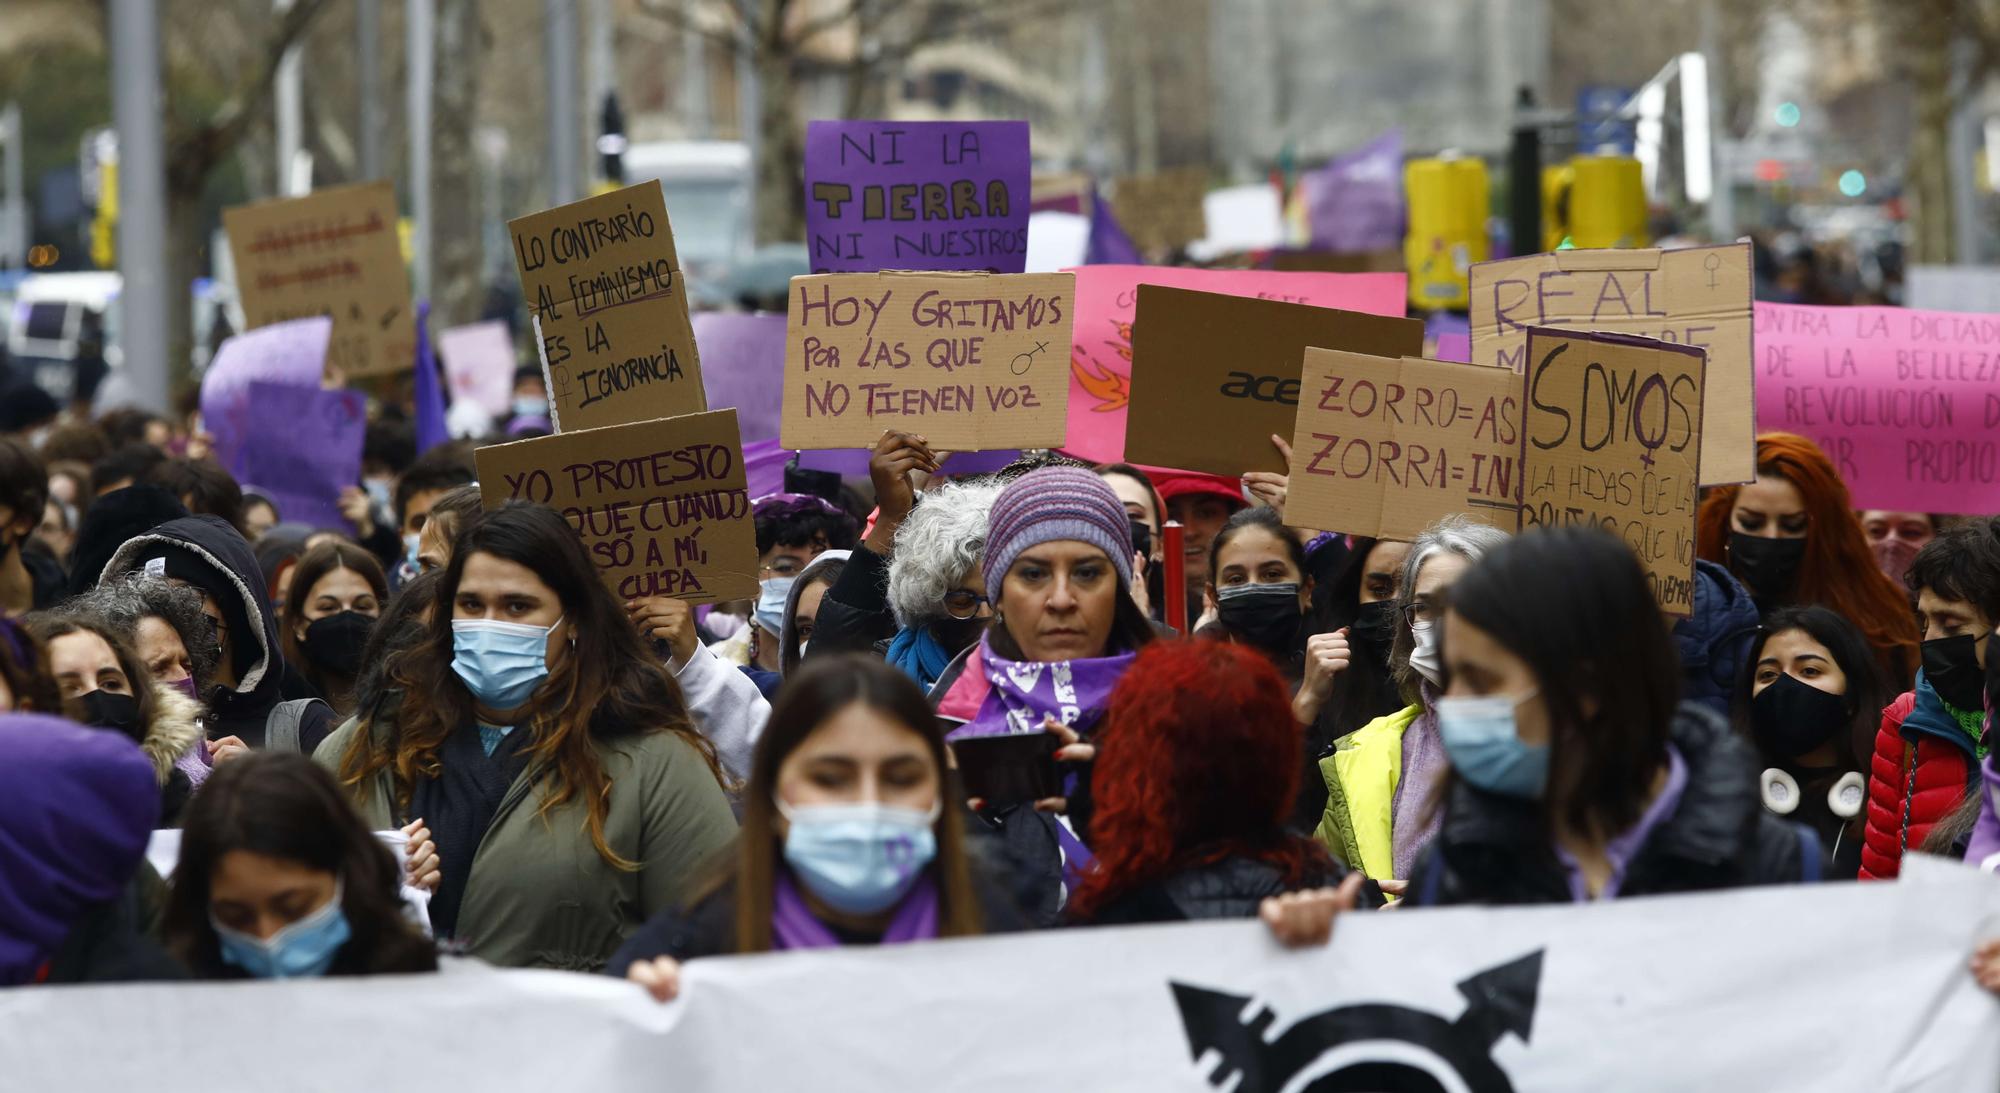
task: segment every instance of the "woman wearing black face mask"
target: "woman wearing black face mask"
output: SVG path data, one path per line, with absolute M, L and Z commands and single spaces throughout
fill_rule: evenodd
M 354 712 L 354 682 L 361 666 L 361 655 L 387 596 L 386 579 L 373 553 L 343 540 L 330 540 L 311 549 L 301 557 L 293 571 L 290 590 L 280 622 L 285 655 L 343 720 Z
M 1854 512 L 1849 492 L 1830 460 L 1811 440 L 1791 434 L 1771 433 L 1759 436 L 1756 481 L 1707 490 L 1698 515 L 1696 551 L 1699 558 L 1725 566 L 1747 586 L 1762 616 L 1789 604 L 1821 604 L 1852 622 L 1865 636 L 1890 687 L 1907 689 L 1918 665 L 1916 635 L 1906 594 L 1881 573 Z
M 30 632 L 45 645 L 50 671 L 61 693 L 65 715 L 79 723 L 119 733 L 139 743 L 152 764 L 162 790 L 160 827 L 175 827 L 196 785 L 182 765 L 175 763 L 185 757 L 206 755 L 206 748 L 196 716 L 200 707 L 179 692 L 156 684 L 132 648 L 120 638 L 108 623 L 87 615 L 67 613 L 60 609 L 31 615 L 26 621 Z
M 1763 767 L 1759 785 L 1766 811 L 1813 827 L 1833 859 L 1828 876 L 1853 879 L 1860 869 L 1868 774 L 1861 760 L 1888 695 L 1865 639 L 1851 623 L 1824 607 L 1783 608 L 1773 613 L 1755 638 L 1736 698 L 1736 722 L 1755 741 Z

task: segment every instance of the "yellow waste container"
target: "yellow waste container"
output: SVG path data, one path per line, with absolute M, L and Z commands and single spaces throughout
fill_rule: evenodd
M 1569 234 L 1576 248 L 1642 248 L 1649 245 L 1646 202 L 1641 165 L 1635 157 L 1610 155 L 1578 155 L 1571 160 L 1573 179 L 1569 201 Z
M 1489 208 L 1487 167 L 1479 158 L 1455 156 L 1412 160 L 1405 167 L 1406 198 L 1409 211 L 1405 255 L 1411 305 L 1417 310 L 1464 309 L 1468 304 L 1468 267 L 1489 257 L 1487 226 Z

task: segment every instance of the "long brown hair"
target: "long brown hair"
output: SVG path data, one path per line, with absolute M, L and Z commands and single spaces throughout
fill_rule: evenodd
M 475 702 L 452 668 L 454 649 L 451 618 L 467 558 L 480 552 L 529 568 L 555 592 L 575 642 L 569 656 L 553 669 L 524 708 L 530 769 L 546 768 L 548 781 L 537 815 L 542 816 L 580 796 L 587 803 L 590 840 L 601 858 L 617 868 L 637 869 L 613 851 L 603 835 L 612 785 L 594 741 L 649 732 L 670 732 L 683 738 L 702 755 L 720 783 L 722 777 L 713 746 L 696 732 L 677 683 L 643 645 L 638 632 L 603 583 L 573 528 L 554 509 L 516 500 L 475 518 L 461 531 L 454 554 L 436 585 L 427 637 L 395 659 L 390 669 L 393 688 L 402 692 L 390 746 L 373 747 L 370 732 L 357 732 L 342 762 L 342 781 L 352 787 L 385 768 L 393 773 L 398 809 L 407 810 L 414 782 L 440 773 L 439 749 L 449 735 L 474 723 Z
M 354 710 L 354 677 L 340 675 L 308 658 L 297 633 L 308 625 L 306 614 L 313 587 L 328 574 L 343 569 L 355 572 L 369 585 L 376 599 L 378 614 L 388 600 L 387 582 L 379 562 L 371 552 L 346 540 L 330 539 L 306 551 L 295 563 L 279 626 L 281 647 L 288 663 L 297 668 L 343 717 Z
M 1785 479 L 1797 489 L 1809 520 L 1804 555 L 1796 578 L 1794 596 L 1797 603 L 1822 603 L 1854 623 L 1865 634 L 1893 687 L 1902 691 L 1910 686 L 1917 663 L 1918 634 L 1909 597 L 1879 570 L 1852 506 L 1849 490 L 1826 455 L 1809 438 L 1787 433 L 1765 433 L 1757 440 L 1757 474 Z M 1697 553 L 1701 558 L 1727 566 L 1731 518 L 1741 487 L 1732 485 L 1709 489 L 1698 512 Z
M 949 790 L 943 732 L 923 692 L 905 675 L 873 656 L 843 655 L 809 661 L 794 675 L 788 677 L 756 748 L 743 807 L 741 837 L 735 866 L 737 951 L 747 953 L 771 950 L 775 874 L 782 847 L 774 826 L 779 771 L 785 759 L 834 715 L 857 703 L 881 713 L 922 738 L 939 775 L 939 792 L 945 800 L 935 827 L 937 853 L 932 866 L 939 890 L 939 932 L 941 936 L 975 936 L 984 931 L 973 889 L 961 813 Z

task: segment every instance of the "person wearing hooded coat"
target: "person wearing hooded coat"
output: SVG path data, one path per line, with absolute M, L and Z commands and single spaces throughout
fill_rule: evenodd
M 1683 700 L 1700 703 L 1718 714 L 1729 716 L 1740 674 L 1748 668 L 1747 658 L 1760 624 L 1760 614 L 1748 590 L 1722 564 L 1696 559 L 1692 613 L 1674 623 L 1672 633 L 1682 669 Z
M 135 485 L 103 494 L 90 503 L 79 526 L 71 553 L 68 592 L 72 596 L 89 591 L 98 583 L 108 561 L 127 540 L 164 523 L 190 515 L 185 506 L 169 492 L 153 485 Z
M 0 987 L 42 983 L 124 982 L 183 978 L 179 967 L 145 935 L 149 912 L 144 894 L 147 881 L 157 886 L 158 878 L 145 863 L 145 852 L 160 806 L 154 766 L 137 745 L 120 735 L 82 727 L 48 714 L 0 714 Z
M 196 587 L 215 606 L 220 623 L 217 635 L 223 654 L 207 704 L 210 712 L 207 728 L 212 739 L 234 736 L 251 748 L 277 747 L 309 754 L 331 733 L 336 723 L 332 708 L 312 696 L 309 685 L 289 670 L 279 650 L 276 620 L 264 591 L 262 575 L 247 541 L 229 523 L 209 514 L 172 520 L 125 542 L 103 568 L 103 580 L 137 569 Z

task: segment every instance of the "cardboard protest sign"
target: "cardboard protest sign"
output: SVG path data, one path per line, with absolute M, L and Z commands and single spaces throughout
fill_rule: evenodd
M 1614 331 L 1704 348 L 1710 354 L 1704 405 L 1705 428 L 1701 461 L 1705 485 L 1742 482 L 1754 479 L 1757 421 L 1752 372 L 1752 275 L 1749 243 L 1674 250 L 1569 250 L 1472 265 L 1470 272 L 1471 362 L 1524 370 L 1526 329 L 1537 326 Z
M 382 181 L 320 190 L 306 196 L 226 209 L 223 215 L 248 328 L 313 316 L 329 316 L 334 322 L 325 362 L 328 371 L 347 377 L 392 373 L 413 368 L 415 350 L 414 310 L 397 232 L 398 215 L 392 184 Z
M 1069 379 L 1061 357 L 1070 340 L 1075 279 L 1071 274 L 883 273 L 802 276 L 791 281 L 781 442 L 790 449 L 871 447 L 886 427 L 924 434 L 934 449 L 955 451 L 1059 446 L 1064 438 Z
M 510 221 L 509 226 L 524 293 L 532 315 L 558 433 L 706 411 L 699 362 L 671 230 L 659 183 L 655 180 Z
M 1024 121 L 964 122 L 862 121 L 811 121 L 807 128 L 804 176 L 807 242 L 814 273 L 892 270 L 964 270 L 1022 273 L 1027 247 L 1027 222 L 1032 202 L 1028 122 Z
M 1148 175 L 1128 176 L 1117 180 L 1112 201 L 1113 212 L 1133 243 L 1148 254 L 1165 253 L 1207 236 L 1203 200 L 1208 188 L 1209 175 L 1205 168 L 1194 167 L 1169 170 Z
M 1264 299 L 1257 299 L 1141 284 L 1134 332 L 1130 414 L 1123 455 L 1128 462 L 1235 475 L 1251 470 L 1286 471 L 1286 465 L 1269 437 L 1293 435 L 1305 349 L 1316 346 L 1397 358 L 1422 354 L 1423 322 Z
M 247 431 L 243 441 L 244 483 L 269 497 L 285 521 L 350 533 L 353 529 L 340 512 L 338 502 L 342 489 L 358 485 L 366 425 L 366 398 L 359 390 L 325 390 L 279 383 L 252 382 L 248 387 Z
M 1662 609 L 1673 616 L 1692 613 L 1696 513 L 1704 417 L 1706 352 L 1698 347 L 1633 336 L 1536 327 L 1528 331 L 1522 454 L 1527 467 L 1520 526 L 1599 526 L 1625 540 L 1645 568 Z
M 1516 530 L 1523 473 L 1521 445 L 1522 379 L 1506 369 L 1409 357 L 1397 359 L 1309 347 L 1305 356 L 1285 515 L 1290 525 L 1376 538 L 1409 540 L 1444 516 L 1461 513 L 1506 530 Z
M 516 362 L 514 343 L 504 322 L 493 320 L 444 329 L 437 335 L 438 353 L 442 357 L 452 402 L 472 401 L 497 418 L 510 414 Z
M 1212 270 L 1131 265 L 1092 265 L 1073 268 L 1077 285 L 1067 430 L 1064 448 L 1069 454 L 1096 462 L 1119 461 L 1124 455 L 1138 287 L 1142 284 L 1163 285 L 1214 293 L 1279 300 L 1378 315 L 1403 316 L 1406 306 L 1406 277 L 1400 273 L 1355 274 L 1281 273 L 1253 270 Z M 1289 422 L 1279 434 L 1290 434 Z
M 576 527 L 607 585 L 622 599 L 667 595 L 700 604 L 756 597 L 758 554 L 734 410 L 719 411 L 578 431 L 479 448 L 475 454 L 483 502 L 490 510 L 515 497 L 552 506 Z
M 222 343 L 201 380 L 200 399 L 203 427 L 212 435 L 215 460 L 241 482 L 251 478 L 243 449 L 251 421 L 250 388 L 253 383 L 283 384 L 317 390 L 321 385 L 333 321 L 325 316 L 275 323 L 232 336 Z
M 2000 509 L 2000 342 L 2000 315 L 1869 307 L 1842 308 L 1760 303 L 1756 307 L 1758 414 L 1764 429 L 1807 435 L 1826 451 L 1850 489 L 1855 507 L 1943 513 L 1989 513 Z

